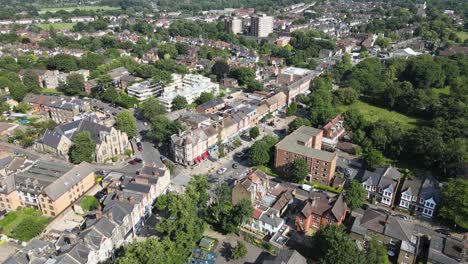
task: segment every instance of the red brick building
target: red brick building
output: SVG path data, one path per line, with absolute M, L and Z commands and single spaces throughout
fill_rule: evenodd
M 336 225 L 340 225 L 345 218 L 348 209 L 342 194 L 331 196 L 333 195 L 322 192 L 314 192 L 308 199 L 302 202 L 296 215 L 295 220 L 296 230 L 306 233 L 312 228 L 319 229 L 323 226 L 326 226 L 331 224 Z
M 286 137 L 276 145 L 275 161 L 274 165 L 277 171 L 280 173 L 288 174 L 291 166 L 295 160 L 300 158 L 305 159 L 308 165 L 310 173 L 306 178 L 307 181 L 330 185 L 333 179 L 337 160 L 337 154 L 334 152 L 330 152 L 321 150 L 323 130 L 305 126 L 302 126 Z

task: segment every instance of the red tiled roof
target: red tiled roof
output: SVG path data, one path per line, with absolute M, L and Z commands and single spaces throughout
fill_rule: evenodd
M 252 217 L 257 220 L 259 219 L 263 212 L 260 208 L 255 208 L 253 212 L 253 216 Z

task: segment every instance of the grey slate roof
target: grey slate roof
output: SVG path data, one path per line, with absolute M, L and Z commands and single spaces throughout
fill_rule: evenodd
M 321 160 L 330 162 L 334 159 L 337 154 L 336 153 L 315 149 L 298 144 L 298 141 L 306 142 L 312 137 L 318 135 L 316 134 L 321 133 L 321 130 L 306 126 L 302 126 L 288 136 L 287 136 L 276 145 L 276 148 L 299 154 L 308 157 L 315 158 Z
M 46 187 L 44 191 L 51 199 L 56 200 L 67 192 L 70 188 L 76 184 L 81 181 L 89 175 L 94 172 L 94 168 L 88 162 L 83 162 L 78 165 L 74 167 L 59 178 Z
M 382 189 L 390 188 L 395 191 L 401 174 L 398 170 L 390 166 L 387 167 L 382 167 L 377 169 L 373 172 L 366 170 L 360 179 L 360 183 L 365 183 L 369 186 L 376 186 Z
M 445 238 L 437 236 L 433 236 L 431 239 L 429 248 L 428 261 L 431 261 L 433 263 L 456 264 L 460 263 L 464 263 L 468 260 L 466 256 L 462 258 L 463 243 L 452 238 Z
M 220 105 L 224 104 L 224 100 L 221 98 L 216 98 L 214 99 L 209 101 L 205 103 L 198 106 L 199 107 L 206 110 L 217 106 Z
M 91 137 L 98 145 L 102 141 L 100 136 L 101 132 L 105 132 L 109 133 L 111 130 L 111 128 L 85 119 L 83 119 L 76 121 L 72 122 L 56 127 L 55 130 L 56 133 L 60 133 L 66 136 L 67 138 L 72 139 L 75 133 L 86 131 L 90 132 Z
M 268 210 L 261 215 L 260 219 L 261 221 L 270 225 L 275 228 L 279 226 L 283 221 L 283 219 L 281 218 L 276 216 L 277 212 L 278 214 L 277 210 L 273 209 L 274 208 L 269 208 Z
M 123 225 L 123 219 L 133 211 L 134 205 L 127 202 L 117 201 L 119 200 L 114 200 L 109 203 L 109 204 L 105 205 L 104 211 L 103 212 L 107 215 L 110 211 L 112 214 L 113 221 L 119 225 Z
M 414 224 L 413 222 L 396 217 L 387 215 L 382 212 L 371 209 L 365 211 L 363 216 L 360 220 L 360 227 L 371 230 L 378 233 L 403 241 L 413 242 L 413 238 Z
M 56 130 L 51 130 L 47 129 L 44 133 L 41 139 L 41 143 L 42 143 L 55 149 L 57 148 L 63 135 L 63 134 L 56 132 L 54 131 Z
M 307 264 L 307 261 L 305 257 L 304 257 L 295 250 L 282 250 L 274 257 L 270 257 L 264 261 L 263 260 L 263 264 Z

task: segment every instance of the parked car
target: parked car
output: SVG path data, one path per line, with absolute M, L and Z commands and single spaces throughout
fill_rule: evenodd
M 245 156 L 245 153 L 243 152 L 238 152 L 238 154 L 237 152 L 235 156 L 238 158 L 241 158 Z
M 405 215 L 400 214 L 396 214 L 392 216 L 397 217 L 402 219 L 407 220 L 408 220 L 408 217 Z
M 145 125 L 143 126 L 148 126 L 148 123 L 146 122 L 142 123 Z
M 137 142 L 137 147 L 139 151 L 143 151 L 143 148 L 141 142 Z
M 168 160 L 166 159 L 168 158 L 162 155 L 160 157 L 161 162 L 162 161 Z
M 222 168 L 218 170 L 217 173 L 221 175 L 222 174 L 224 174 L 227 170 L 227 168 Z
M 448 236 L 449 236 L 451 235 L 449 230 L 445 229 L 436 229 L 435 232 Z

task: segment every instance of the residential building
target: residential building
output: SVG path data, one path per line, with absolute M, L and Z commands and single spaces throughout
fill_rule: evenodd
M 215 98 L 215 99 L 200 105 L 196 107 L 197 112 L 201 113 L 202 114 L 211 114 L 216 112 L 220 110 L 225 107 L 225 103 L 223 99 L 221 98 Z
M 324 149 L 335 150 L 336 147 L 339 142 L 339 139 L 344 135 L 345 131 L 344 122 L 344 118 L 340 115 L 338 115 L 322 127 L 323 133 L 322 142 L 322 146 Z
M 211 153 L 217 150 L 218 137 L 218 133 L 216 129 L 212 126 L 205 128 L 199 128 L 192 130 L 179 133 L 171 136 L 171 148 L 174 159 L 175 162 L 186 165 L 191 165 L 200 163 L 203 160 L 209 157 L 210 153 Z
M 298 212 L 296 215 L 295 220 L 296 230 L 306 233 L 312 228 L 319 229 L 323 226 L 332 225 L 340 225 L 343 221 L 348 211 L 348 209 L 343 197 L 343 194 L 335 195 L 319 192 L 315 192 L 309 196 L 309 198 L 305 200 L 299 205 Z
M 225 31 L 229 33 L 236 34 L 242 33 L 242 19 L 235 17 L 228 17 L 224 19 L 224 23 Z
M 313 78 L 319 74 L 311 70 L 294 67 L 287 67 L 289 68 L 282 69 L 279 74 L 277 80 L 278 86 L 279 84 L 287 95 L 287 101 L 288 105 L 295 100 L 296 97 L 301 94 L 305 94 L 309 93 L 309 89 L 310 83 Z
M 232 191 L 232 203 L 236 204 L 245 199 L 253 203 L 257 200 L 262 200 L 267 193 L 270 189 L 270 182 L 266 174 L 260 170 L 256 170 L 247 176 L 235 184 Z
M 467 251 L 468 245 L 466 240 L 462 241 L 450 236 L 442 237 L 435 235 L 431 237 L 428 254 L 427 261 L 428 264 L 451 264 L 468 263 L 468 258 Z
M 67 158 L 69 148 L 71 147 L 74 135 L 79 132 L 86 131 L 90 133 L 92 139 L 96 142 L 95 159 L 97 163 L 105 163 L 113 157 L 124 154 L 125 150 L 130 149 L 130 146 L 127 134 L 113 127 L 108 127 L 87 119 L 83 119 L 59 126 L 52 130 L 46 130 L 42 138 L 36 141 L 34 146 L 35 150 L 42 152 L 49 152 L 63 158 Z
M 263 262 L 263 264 L 308 264 L 307 259 L 295 250 L 282 250 L 275 256 L 268 256 Z
M 393 207 L 396 196 L 396 194 L 400 181 L 401 174 L 396 168 L 390 166 L 386 167 L 379 168 L 372 172 L 365 170 L 362 175 L 355 177 L 361 183 L 368 193 L 367 198 L 380 204 L 389 207 Z
M 285 93 L 284 92 L 280 92 L 276 94 L 266 99 L 266 100 L 262 103 L 268 107 L 268 111 L 271 113 L 276 113 L 282 110 L 284 110 L 287 105 L 287 97 Z
M 90 110 L 90 106 L 89 102 L 80 99 L 75 97 L 57 96 L 39 95 L 31 94 L 27 94 L 23 100 L 25 102 L 30 104 L 34 112 L 43 113 L 46 117 L 51 119 L 57 123 L 65 123 L 72 122 L 75 116 L 79 115 L 80 113 L 89 112 Z
M 163 90 L 163 88 L 161 84 L 155 84 L 150 82 L 152 81 L 144 81 L 142 82 L 133 84 L 128 87 L 127 86 L 127 91 L 128 95 L 129 95 L 136 98 L 139 102 L 141 102 L 151 97 L 157 97 L 161 95 Z
M 37 75 L 39 84 L 41 88 L 55 89 L 59 86 L 59 81 L 58 77 L 59 75 L 59 71 L 57 70 L 29 70 L 31 71 Z M 18 74 L 21 80 L 24 76 L 24 75 L 28 70 L 21 69 Z
M 255 15 L 251 17 L 251 35 L 259 38 L 263 38 L 268 37 L 269 34 L 273 33 L 273 26 L 274 18 L 271 16 L 267 16 L 264 14 L 262 15 Z
M 399 203 L 399 207 L 403 208 L 410 211 L 423 216 L 432 218 L 434 215 L 441 198 L 440 188 L 440 184 L 434 177 L 430 176 L 424 179 L 419 177 L 414 177 L 408 176 L 405 180 L 401 189 L 400 199 Z
M 315 128 L 304 126 L 302 126 L 288 136 L 287 136 L 276 145 L 275 156 L 275 161 L 274 165 L 276 170 L 281 173 L 288 174 L 290 168 L 296 159 L 302 158 L 306 161 L 310 172 L 306 179 L 306 181 L 329 185 L 333 181 L 337 159 L 337 154 L 335 153 L 321 150 L 323 131 Z
M 94 168 L 88 163 L 84 162 L 74 167 L 67 164 L 61 164 L 41 161 L 37 161 L 26 169 L 13 175 L 14 182 L 14 186 L 9 186 L 16 191 L 21 207 L 30 207 L 40 210 L 44 215 L 52 217 L 56 216 L 78 199 L 92 187 L 95 183 Z
M 192 74 L 188 74 L 184 76 L 177 74 L 172 74 L 173 82 L 165 87 L 163 93 L 158 99 L 166 108 L 169 113 L 172 108 L 172 103 L 173 99 L 177 96 L 181 96 L 186 98 L 188 104 L 192 103 L 204 92 L 213 94 L 216 97 L 219 93 L 219 84 L 211 82 L 210 78 L 200 75 Z
M 280 217 L 279 213 L 276 209 L 269 207 L 264 206 L 260 205 L 255 208 L 252 217 L 248 223 L 243 225 L 256 231 L 266 235 L 274 235 L 283 227 L 285 223 L 284 219 Z
M 372 239 L 376 239 L 386 246 L 390 257 L 395 257 L 396 263 L 405 264 L 411 264 L 415 262 L 417 252 L 416 247 L 418 240 L 414 233 L 414 228 L 415 224 L 411 221 L 402 219 L 398 217 L 387 214 L 383 212 L 372 209 L 367 209 L 362 216 L 358 214 L 356 217 L 351 228 L 350 238 L 363 247 Z
M 276 41 L 276 45 L 280 47 L 284 47 L 288 45 L 291 39 L 291 37 L 283 36 L 281 37 L 279 37 Z

